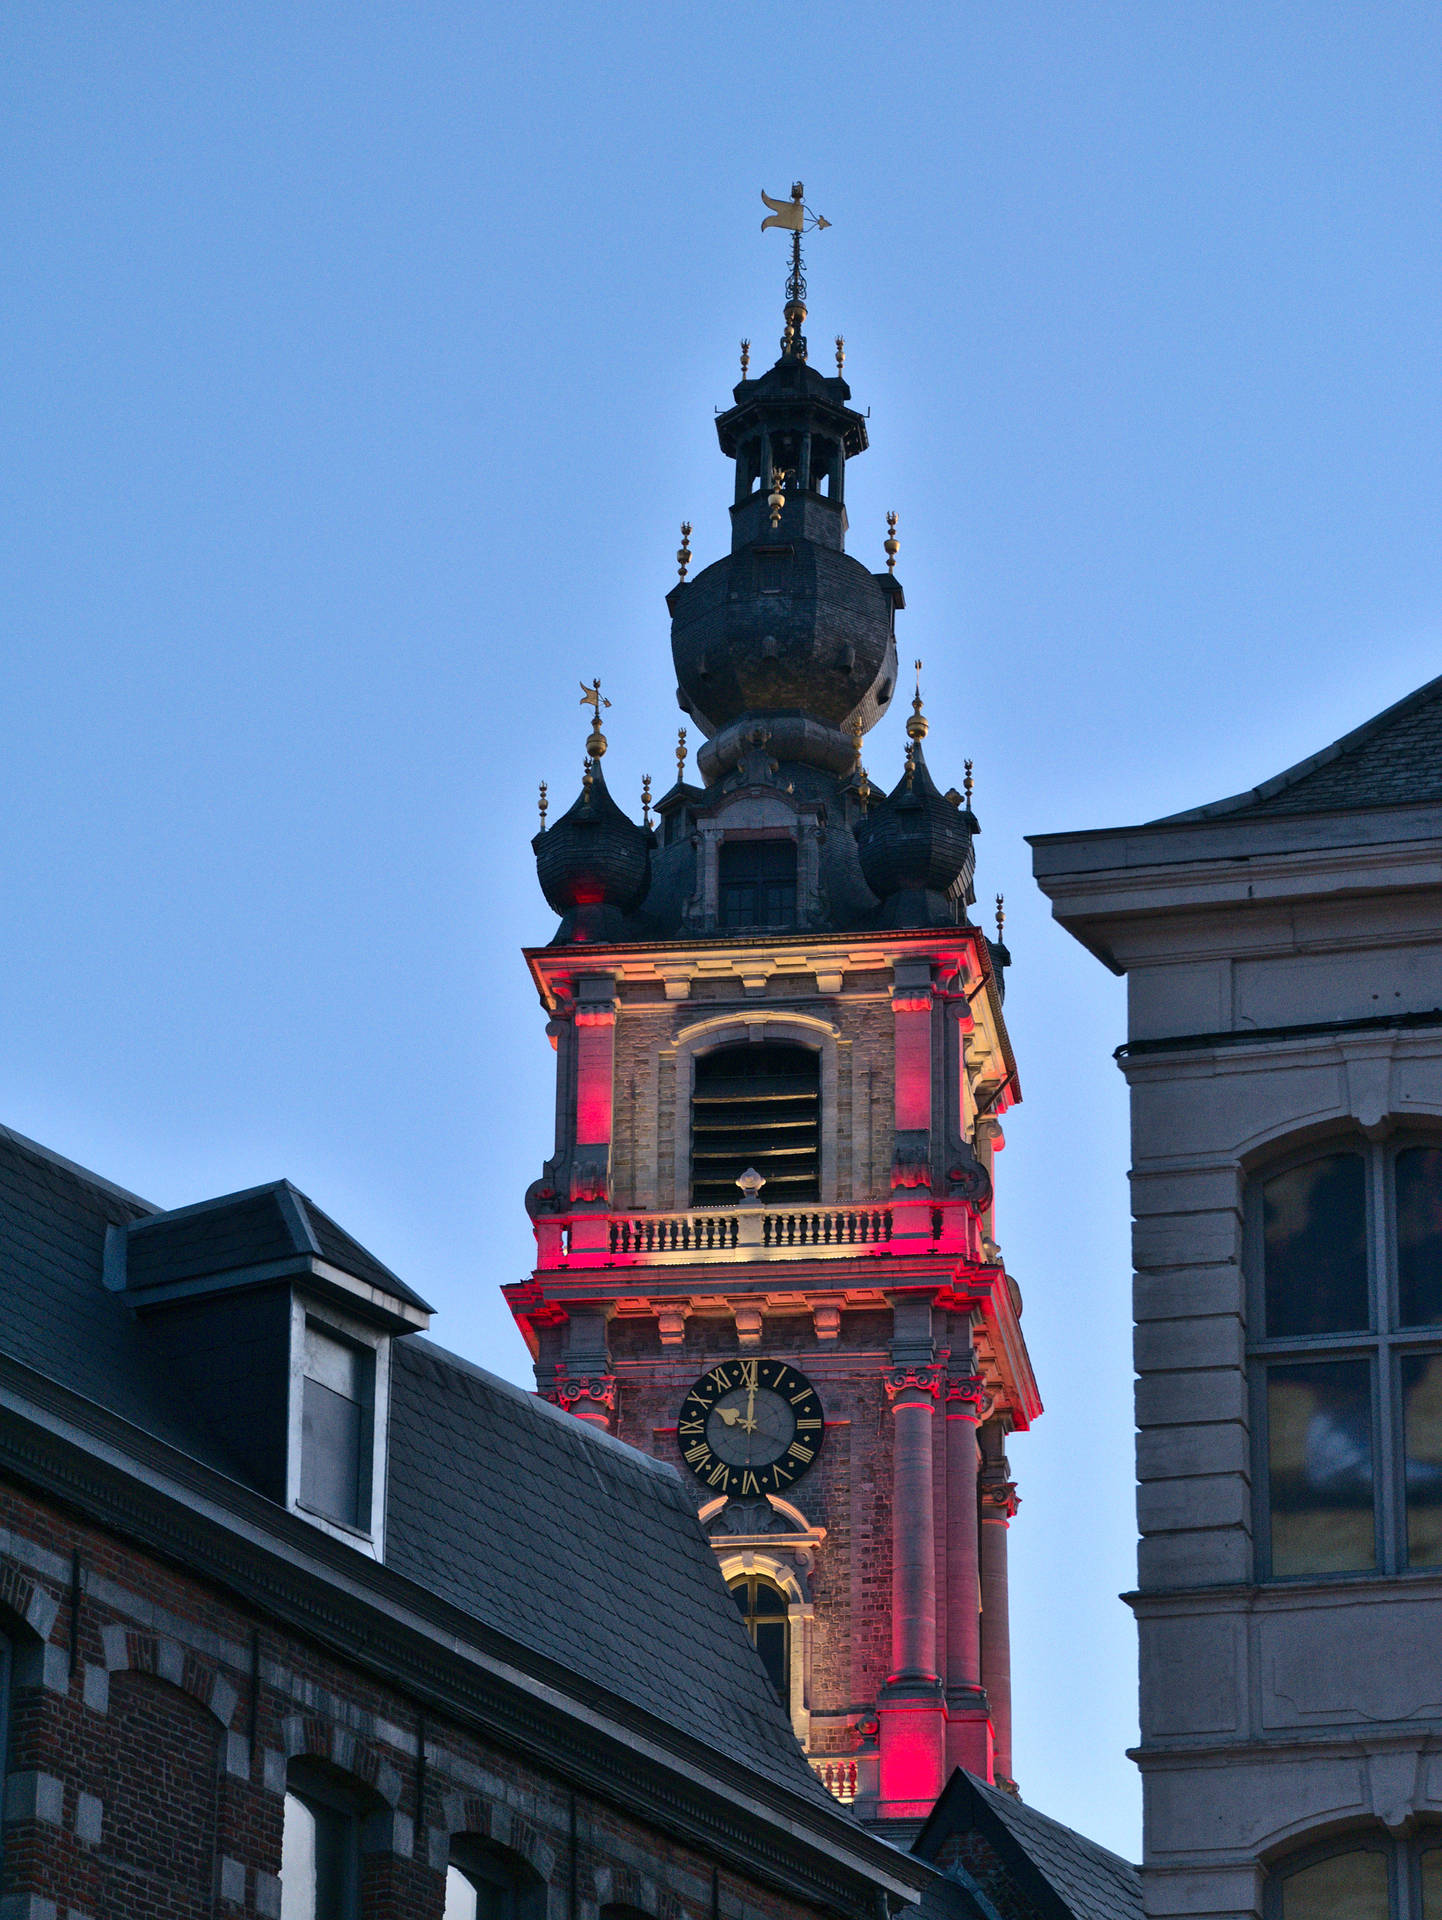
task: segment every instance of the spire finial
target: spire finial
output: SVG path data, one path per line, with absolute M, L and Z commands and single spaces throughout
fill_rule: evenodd
M 915 695 L 912 704 L 912 713 L 906 723 L 906 732 L 912 741 L 918 742 L 926 737 L 929 730 L 928 722 L 924 718 L 920 679 L 923 662 L 918 658 L 914 663 L 916 676 Z
M 684 520 L 681 524 L 681 545 L 677 553 L 678 572 L 680 581 L 685 582 L 691 559 L 690 538 L 693 524 Z
M 888 571 L 894 572 L 897 555 L 899 551 L 899 543 L 896 532 L 898 519 L 896 511 L 888 511 L 886 515 L 887 535 L 883 545 L 887 558 Z
M 1003 894 L 999 893 L 995 897 L 996 913 L 997 945 L 1004 944 L 1005 911 Z
M 749 379 L 750 340 L 743 338 L 740 344 L 740 355 L 741 377 L 743 382 Z
M 601 713 L 603 708 L 609 708 L 612 703 L 602 695 L 600 678 L 596 678 L 589 688 L 581 682 L 581 704 L 592 709 L 592 730 L 587 741 L 588 769 L 589 773 L 589 758 L 599 759 L 607 751 L 607 743 L 601 726 Z
M 963 786 L 965 807 L 968 812 L 972 811 L 973 778 L 973 761 L 967 758 L 964 762 L 964 779 Z
M 548 808 L 548 785 L 543 779 L 539 786 L 539 800 L 540 832 L 545 833 Z
M 651 817 L 651 808 L 652 804 L 651 789 L 652 782 L 651 777 L 648 773 L 643 775 L 642 790 L 643 821 L 645 826 L 649 831 L 652 824 Z
M 582 779 L 583 803 L 589 804 L 593 780 L 593 764 L 592 760 L 588 755 L 583 762 L 583 775 Z
M 915 769 L 915 757 L 916 747 L 914 740 L 909 743 L 905 753 L 905 786 L 909 793 L 913 788 Z
M 856 792 L 863 814 L 867 811 L 872 791 L 862 760 L 863 723 L 858 713 L 851 721 L 849 729 L 854 748 L 854 762 L 852 771 L 857 783 Z
M 783 357 L 805 361 L 807 357 L 806 341 L 800 330 L 807 316 L 806 302 L 807 292 L 801 246 L 802 231 L 820 231 L 831 223 L 804 205 L 804 184 L 793 182 L 790 201 L 775 199 L 762 191 L 761 198 L 771 211 L 762 223 L 762 229 L 774 227 L 789 231 L 792 237 L 792 258 L 786 286 L 785 331 L 782 341 Z
M 677 734 L 677 746 L 675 750 L 675 757 L 677 765 L 677 785 L 684 783 L 684 773 L 687 754 L 687 728 L 680 727 Z
M 836 358 L 836 365 L 838 378 L 842 377 L 846 357 L 844 336 L 838 334 L 835 338 Z

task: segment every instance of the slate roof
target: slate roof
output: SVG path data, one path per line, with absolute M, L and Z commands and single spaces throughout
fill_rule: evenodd
M 1222 817 L 1256 817 L 1416 804 L 1442 800 L 1442 680 L 1440 676 L 1309 758 L 1246 793 L 1168 817 L 1168 823 Z
M 727 1590 L 679 1473 L 428 1342 L 409 1335 L 394 1342 L 386 1563 L 487 1625 L 832 1813 L 836 1805 L 805 1761 Z M 149 1345 L 145 1326 L 103 1281 L 106 1229 L 156 1215 L 156 1208 L 16 1134 L 0 1127 L 0 1345 L 11 1357 L 233 1479 L 237 1469 L 211 1442 Z M 269 1200 L 239 1210 L 252 1224 L 248 1252 L 278 1230 Z M 316 1231 L 343 1232 L 306 1201 Z
M 708 1745 L 833 1810 L 836 1804 L 808 1766 L 758 1658 L 677 1471 L 416 1336 L 397 1341 L 393 1358 L 391 1479 L 388 1492 L 387 1562 L 399 1571 Z
M 288 1181 L 282 1180 L 166 1213 L 153 1213 L 127 1235 L 126 1284 L 138 1288 L 167 1286 L 190 1279 L 255 1268 L 314 1253 L 340 1269 L 428 1314 L 432 1310 L 410 1288 Z
M 977 1828 L 1011 1871 L 1021 1892 L 1047 1920 L 1143 1920 L 1140 1872 L 1135 1866 L 1007 1793 L 959 1770 L 953 1775 L 912 1849 L 922 1858 L 933 1859 L 952 1835 Z

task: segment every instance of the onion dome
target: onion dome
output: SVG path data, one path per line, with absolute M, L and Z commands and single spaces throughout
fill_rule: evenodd
M 955 924 L 969 893 L 974 867 L 973 837 L 980 829 L 973 815 L 937 790 L 926 766 L 920 738 L 914 735 L 907 751 L 907 772 L 892 793 L 870 806 L 856 827 L 861 866 L 868 885 L 883 903 L 879 924 L 898 927 Z
M 608 794 L 598 756 L 588 758 L 580 796 L 555 825 L 538 833 L 532 841 L 541 888 L 548 903 L 563 918 L 554 943 L 590 943 L 625 937 L 625 919 L 640 906 L 649 886 L 652 834 L 629 818 Z
M 757 723 L 767 725 L 775 757 L 844 775 L 851 768 L 850 724 L 869 729 L 886 710 L 896 683 L 894 616 L 905 600 L 890 564 L 879 574 L 845 552 L 844 468 L 867 447 L 866 418 L 849 404 L 852 394 L 839 369 L 833 378 L 807 365 L 800 327 L 805 305 L 791 301 L 781 359 L 754 380 L 745 365 L 730 408 L 715 422 L 722 452 L 735 463 L 731 551 L 689 579 L 690 540 L 682 540 L 681 577 L 668 597 L 679 702 L 707 739 L 697 763 L 709 784 L 737 764 Z

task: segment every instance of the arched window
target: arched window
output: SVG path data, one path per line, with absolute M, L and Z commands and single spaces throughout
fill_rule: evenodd
M 1258 1539 L 1261 1570 L 1278 1578 L 1442 1567 L 1442 1147 L 1433 1141 L 1405 1140 L 1383 1144 L 1357 1141 L 1310 1151 L 1257 1176 L 1251 1184 L 1247 1221 L 1254 1418 L 1260 1445 Z
M 692 1111 L 692 1202 L 698 1205 L 737 1205 L 737 1179 L 751 1167 L 765 1180 L 764 1200 L 768 1205 L 818 1200 L 820 1131 L 819 1054 L 797 1044 L 744 1042 L 700 1056 L 696 1061 Z
M 1438 1920 L 1442 1913 L 1442 1837 L 1433 1831 L 1409 1842 L 1397 1843 L 1381 1835 L 1330 1843 L 1326 1850 L 1312 1849 L 1282 1863 L 1269 1878 L 1266 1907 L 1267 1920 Z
M 359 1912 L 361 1802 L 347 1778 L 314 1761 L 299 1757 L 289 1763 L 284 1809 L 280 1920 L 355 1920 Z
M 768 1674 L 783 1705 L 790 1711 L 790 1627 L 786 1595 L 766 1576 L 749 1574 L 729 1584 Z
M 472 1835 L 459 1835 L 452 1838 L 446 1885 L 444 1920 L 544 1920 L 544 1883 L 528 1862 L 513 1852 Z

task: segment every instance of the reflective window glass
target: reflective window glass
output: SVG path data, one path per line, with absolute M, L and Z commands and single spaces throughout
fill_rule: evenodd
M 1365 1186 L 1365 1164 L 1360 1154 L 1333 1154 L 1275 1175 L 1263 1182 L 1265 1329 L 1269 1338 L 1364 1330 L 1369 1324 Z
M 364 1531 L 370 1522 L 370 1487 L 369 1456 L 374 1373 L 374 1354 L 328 1334 L 313 1322 L 306 1323 L 305 1372 L 302 1387 L 301 1503 L 315 1512 Z
M 479 1920 L 477 1890 L 475 1884 L 455 1866 L 450 1866 L 447 1871 L 444 1913 L 443 1920 Z
M 1420 1864 L 1420 1879 L 1422 1910 L 1422 1920 L 1442 1920 L 1442 1849 L 1433 1847 L 1422 1853 Z
M 1399 1318 L 1403 1326 L 1442 1325 L 1442 1148 L 1418 1147 L 1399 1152 L 1394 1163 Z
M 352 1814 L 321 1801 L 289 1792 L 285 1795 L 282 1849 L 280 1920 L 352 1920 L 357 1892 L 356 1821 Z
M 1389 1920 L 1387 1857 L 1381 1851 L 1356 1851 L 1335 1856 L 1293 1874 L 1284 1881 L 1281 1908 L 1282 1920 Z
M 762 1576 L 750 1575 L 738 1580 L 731 1589 L 737 1600 L 768 1675 L 782 1703 L 790 1708 L 790 1633 L 786 1596 L 774 1583 Z
M 1362 1360 L 1275 1365 L 1267 1370 L 1267 1405 L 1272 1572 L 1278 1576 L 1369 1570 L 1375 1566 L 1370 1365 Z
M 1404 1355 L 1400 1364 L 1403 1411 L 1408 1564 L 1414 1567 L 1442 1567 L 1442 1353 Z

